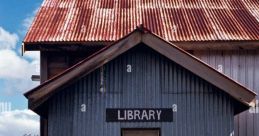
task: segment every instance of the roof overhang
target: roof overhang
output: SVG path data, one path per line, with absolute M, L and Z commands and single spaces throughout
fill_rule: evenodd
M 125 52 L 141 43 L 143 43 L 149 47 L 163 55 L 178 64 L 215 86 L 228 94 L 236 100 L 239 104 L 236 108 L 242 107 L 246 107 L 244 108 L 235 110 L 239 113 L 252 106 L 255 106 L 255 93 L 221 73 L 211 67 L 194 56 L 173 44 L 164 40 L 158 36 L 154 34 L 143 28 L 138 28 L 121 39 L 110 45 L 105 47 L 99 51 L 56 76 L 48 80 L 35 88 L 24 94 L 29 100 L 29 108 L 34 111 L 45 102 L 54 94 L 60 90 L 65 87 L 93 71 L 112 60 L 120 55 Z
M 259 49 L 259 41 L 257 40 L 236 40 L 238 41 L 232 40 L 227 40 L 225 41 L 219 40 L 217 41 L 170 41 L 170 43 L 174 44 L 181 48 L 185 50 L 208 50 L 206 49 L 215 50 L 237 50 L 241 49 L 248 50 L 252 50 Z M 77 51 L 88 50 L 92 48 L 101 48 L 109 45 L 115 42 L 115 41 L 70 41 L 65 42 L 31 42 L 27 43 L 23 42 L 22 49 L 23 47 L 23 51 Z

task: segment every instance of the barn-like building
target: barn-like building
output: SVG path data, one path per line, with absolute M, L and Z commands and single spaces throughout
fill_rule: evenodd
M 41 57 L 40 85 L 24 94 L 29 100 L 29 108 L 41 116 L 41 136 L 100 136 L 104 135 L 123 136 L 215 136 L 259 136 L 259 118 L 258 99 L 256 95 L 259 91 L 259 2 L 255 0 L 203 0 L 199 1 L 191 0 L 44 0 L 36 16 L 23 41 L 23 51 L 40 51 Z

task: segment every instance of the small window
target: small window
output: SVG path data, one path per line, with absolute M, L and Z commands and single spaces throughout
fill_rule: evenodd
M 160 136 L 160 130 L 158 129 L 122 129 L 122 136 Z

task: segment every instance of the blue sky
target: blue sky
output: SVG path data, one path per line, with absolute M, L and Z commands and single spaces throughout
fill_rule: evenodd
M 39 7 L 42 2 L 42 0 L 1 0 L 0 7 L 0 26 L 4 27 L 7 30 L 11 32 L 15 32 L 19 31 L 22 27 L 23 20 L 27 17 L 30 16 L 33 11 L 38 7 Z
M 18 56 L 27 60 L 30 61 L 30 58 L 26 58 L 21 56 L 20 55 L 21 44 L 26 32 L 27 26 L 24 25 L 28 25 L 26 21 L 32 20 L 30 19 L 33 18 L 33 17 L 35 13 L 34 13 L 42 3 L 42 0 L 2 0 L 0 4 L 0 25 L 4 30 L 17 35 L 19 37 L 15 47 L 13 50 L 18 53 L 17 54 Z M 0 101 L 4 102 L 9 101 L 7 102 L 12 102 L 12 109 L 23 109 L 27 107 L 27 100 L 23 97 L 22 93 L 25 91 L 21 90 L 13 90 L 14 93 L 8 94 L 5 92 L 1 91 L 2 89 L 0 88 Z M 9 81 L 4 81 L 7 79 L 0 78 L 0 87 L 3 86 Z
M 27 109 L 27 100 L 22 94 L 39 84 L 38 82 L 33 82 L 30 78 L 32 74 L 39 74 L 39 52 L 26 52 L 24 56 L 21 55 L 21 47 L 22 41 L 36 13 L 42 2 L 42 0 L 0 0 L 0 103 L 9 102 L 11 103 L 11 111 L 0 111 L 0 136 L 34 135 L 39 135 L 39 116 Z M 16 131 L 9 131 L 14 130 Z

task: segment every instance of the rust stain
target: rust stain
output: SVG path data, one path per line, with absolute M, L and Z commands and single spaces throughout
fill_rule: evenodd
M 226 1 L 210 0 L 196 1 L 198 0 L 160 0 L 159 2 L 156 0 L 75 0 L 45 0 L 42 5 L 24 39 L 24 43 L 41 42 L 53 42 L 66 41 L 73 42 L 96 41 L 116 41 L 133 30 L 139 25 L 142 24 L 154 33 L 155 33 L 169 41 L 199 41 L 232 40 L 259 40 L 259 0 L 230 0 Z

